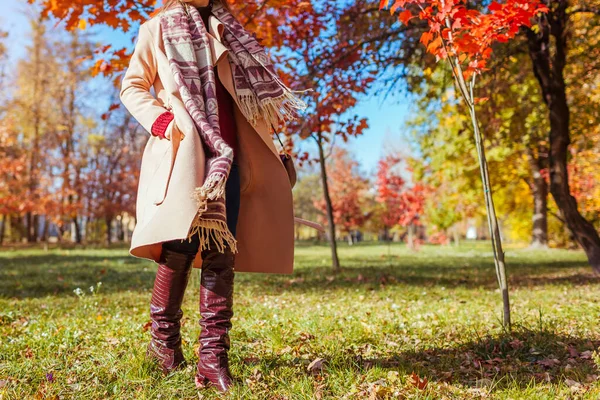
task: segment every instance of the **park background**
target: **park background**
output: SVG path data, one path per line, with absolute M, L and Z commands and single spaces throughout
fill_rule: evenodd
M 297 89 L 314 88 L 305 96 L 310 108 L 300 122 L 281 127 L 287 149 L 295 154 L 300 176 L 294 190 L 296 216 L 323 223 L 328 233 L 297 226 L 296 274 L 289 276 L 240 275 L 236 283 L 235 370 L 247 384 L 232 395 L 252 398 L 598 398 L 598 277 L 600 210 L 598 103 L 598 37 L 600 6 L 592 1 L 545 1 L 551 11 L 520 30 L 512 41 L 493 44 L 494 53 L 477 81 L 477 106 L 502 238 L 505 243 L 513 314 L 513 327 L 503 326 L 501 297 L 497 287 L 478 160 L 470 121 L 447 64 L 428 53 L 421 40 L 428 27 L 419 21 L 403 24 L 375 1 L 354 0 L 329 2 L 272 0 L 232 4 L 242 20 L 272 51 L 287 82 Z M 135 220 L 135 199 L 140 159 L 148 135 L 118 102 L 119 84 L 141 22 L 155 9 L 154 1 L 7 1 L 0 31 L 0 275 L 0 396 L 51 398 L 115 398 L 198 397 L 185 372 L 163 381 L 142 356 L 147 334 L 147 308 L 154 270 L 152 263 L 126 255 Z M 197 281 L 192 284 L 185 304 L 188 359 L 192 359 L 197 326 L 195 322 Z M 563 176 L 551 139 L 567 140 Z M 568 175 L 569 200 L 555 183 Z M 548 76 L 544 77 L 539 54 L 547 58 Z M 468 5 L 485 13 L 491 2 Z M 551 50 L 536 53 L 537 39 Z

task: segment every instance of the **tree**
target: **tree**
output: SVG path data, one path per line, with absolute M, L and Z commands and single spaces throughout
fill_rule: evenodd
M 0 214 L 2 218 L 0 229 L 0 245 L 4 240 L 6 226 L 12 215 L 21 213 L 24 200 L 27 194 L 26 176 L 27 166 L 27 156 L 24 150 L 20 145 L 15 134 L 14 127 L 11 120 L 5 118 L 0 121 Z
M 251 31 L 256 31 L 258 39 L 266 46 L 270 48 L 274 57 L 284 67 L 281 71 L 283 80 L 291 86 L 297 81 L 295 76 L 296 66 L 293 60 L 285 66 L 290 54 L 288 50 L 301 52 L 307 40 L 314 40 L 318 35 L 318 31 L 323 28 L 321 24 L 323 15 L 317 17 L 310 2 L 303 0 L 278 0 L 267 3 L 261 0 L 244 2 L 228 2 L 242 23 Z M 83 30 L 97 24 L 105 24 L 114 29 L 129 32 L 135 25 L 144 21 L 157 12 L 155 0 L 140 0 L 114 3 L 107 7 L 104 0 L 29 0 L 30 3 L 39 5 L 42 13 L 42 18 L 52 16 L 63 22 L 68 31 Z M 93 56 L 87 57 L 94 61 L 90 70 L 91 76 L 103 75 L 112 79 L 115 86 L 119 85 L 122 71 L 126 68 L 130 57 L 126 48 L 115 48 L 109 44 L 103 44 L 96 49 Z M 114 167 L 115 163 L 121 165 L 115 160 L 102 159 L 107 144 L 94 143 L 98 152 L 92 155 L 97 158 L 91 161 L 97 165 L 104 163 L 115 171 L 123 166 Z M 69 194 L 63 193 L 64 197 L 72 200 L 78 197 L 71 186 Z M 112 177 L 98 176 L 92 178 L 103 181 L 118 182 Z M 104 207 L 107 224 L 115 214 Z M 63 170 L 66 176 L 68 169 L 72 172 L 79 171 L 66 163 Z M 119 106 L 112 106 L 103 117 L 108 118 L 110 113 L 115 111 Z M 65 142 L 63 155 L 69 152 L 66 148 L 72 145 Z M 108 194 L 108 189 L 104 195 L 112 199 L 117 193 Z M 115 154 L 123 154 L 119 149 Z M 100 189 L 94 186 L 94 191 Z
M 526 29 L 529 54 L 533 63 L 533 71 L 539 83 L 548 112 L 549 129 L 549 149 L 550 191 L 567 225 L 577 241 L 586 253 L 589 263 L 596 272 L 600 272 L 600 237 L 594 226 L 581 215 L 577 202 L 571 191 L 568 166 L 569 146 L 571 142 L 571 112 L 567 96 L 567 83 L 565 79 L 565 71 L 568 65 L 567 55 L 569 46 L 568 24 L 575 14 L 582 13 L 600 14 L 600 9 L 574 6 L 572 10 L 570 2 L 565 0 L 543 0 L 549 10 L 547 14 L 539 16 L 535 29 Z
M 505 42 L 513 38 L 518 32 L 520 26 L 530 26 L 533 15 L 547 10 L 536 1 L 511 0 L 504 4 L 491 3 L 487 14 L 466 7 L 465 0 L 435 0 L 431 1 L 413 0 L 396 0 L 390 8 L 391 13 L 403 8 L 398 17 L 405 25 L 414 17 L 412 5 L 419 9 L 418 18 L 427 22 L 429 29 L 422 34 L 420 39 L 430 52 L 440 59 L 446 59 L 450 63 L 457 87 L 469 110 L 474 132 L 483 184 L 491 238 L 499 284 L 503 293 L 504 309 L 504 326 L 510 329 L 510 311 L 503 250 L 489 179 L 489 173 L 476 112 L 474 90 L 476 75 L 481 73 L 492 53 L 492 44 L 497 41 Z M 382 0 L 380 7 L 387 8 L 390 0 Z
M 377 194 L 377 201 L 381 204 L 383 211 L 381 216 L 386 235 L 391 228 L 397 226 L 407 227 L 409 247 L 414 248 L 414 228 L 419 225 L 424 212 L 424 204 L 429 190 L 423 183 L 414 181 L 408 182 L 401 176 L 402 170 L 402 158 L 397 155 L 391 154 L 382 158 L 378 163 L 377 180 L 376 184 Z M 409 166 L 406 171 L 413 177 L 412 168 Z
M 598 19 L 600 8 L 597 2 L 586 2 L 559 0 L 546 0 L 542 2 L 550 11 L 547 17 L 543 16 L 530 28 L 520 28 L 521 35 L 516 41 L 495 44 L 495 49 L 504 50 L 501 62 L 524 51 L 520 44 L 523 37 L 535 44 L 536 31 L 539 32 L 536 48 L 547 50 L 537 58 L 544 61 L 539 66 L 546 65 L 546 79 L 538 85 L 546 87 L 547 91 L 561 92 L 560 78 L 555 74 L 560 70 L 562 74 L 574 72 L 579 72 L 578 76 L 563 76 L 564 88 L 571 99 L 567 104 L 571 110 L 577 104 L 571 100 L 584 97 L 587 91 L 582 91 L 579 82 L 590 82 L 597 71 Z M 412 19 L 409 25 L 402 24 L 398 27 L 389 28 L 389 20 L 383 16 L 366 0 L 355 0 L 348 3 L 347 14 L 352 23 L 348 24 L 347 32 L 354 45 L 348 51 L 353 52 L 358 48 L 371 50 L 373 57 L 379 63 L 381 82 L 386 82 L 388 93 L 398 88 L 398 81 L 411 91 L 420 86 L 425 78 L 422 73 L 425 68 L 434 66 L 434 59 L 419 47 L 419 41 L 423 33 L 428 31 L 428 23 L 418 18 Z M 597 248 L 596 233 L 579 220 L 575 214 L 571 213 L 572 226 L 586 233 L 581 237 L 591 235 L 583 246 L 591 265 Z M 555 113 L 546 106 L 547 110 L 545 124 L 549 126 L 553 123 L 555 133 L 560 126 L 566 127 L 564 120 L 565 112 Z M 571 130 L 569 139 L 573 141 L 573 132 L 585 125 L 594 125 L 595 118 L 581 118 L 580 121 L 589 121 L 584 124 L 570 119 L 568 125 Z M 482 2 L 468 1 L 469 7 L 485 11 L 492 2 Z M 566 194 L 564 186 L 562 198 L 568 199 L 560 203 L 570 205 L 573 212 L 575 203 Z M 532 155 L 542 154 L 540 161 L 545 162 L 543 154 L 532 142 Z M 527 73 L 532 74 L 537 69 L 530 63 Z M 530 46 L 526 46 L 525 54 L 534 53 Z M 553 104 L 565 97 L 557 94 Z M 559 181 L 560 172 L 566 170 L 562 167 L 554 180 Z M 556 142 L 558 147 L 564 146 L 564 140 Z M 561 59 L 567 63 L 565 68 L 561 68 Z M 555 40 L 554 34 L 562 35 L 560 40 Z M 550 114 L 555 114 L 555 121 L 551 122 Z M 546 142 L 551 137 L 547 129 Z M 564 26 L 572 26 L 572 29 L 564 30 Z M 537 183 L 543 186 L 543 182 L 538 178 Z M 560 164 L 560 157 L 553 156 Z M 544 196 L 542 190 L 537 198 Z M 582 135 L 587 130 L 579 130 Z M 537 68 L 543 72 L 544 68 Z
M 303 171 L 304 173 L 300 174 L 296 184 L 293 189 L 294 204 L 295 216 L 308 220 L 316 220 L 320 213 L 320 210 L 316 208 L 314 202 L 315 198 L 323 198 L 322 193 L 321 177 L 318 171 L 312 172 Z M 303 228 L 298 224 L 296 224 L 296 239 L 300 238 L 300 232 Z M 315 230 L 310 229 L 311 233 Z
M 358 162 L 352 158 L 346 149 L 340 148 L 333 149 L 332 160 L 329 166 L 328 186 L 331 191 L 331 206 L 333 211 L 332 216 L 336 225 L 341 227 L 348 236 L 349 245 L 353 243 L 352 231 L 361 228 L 365 222 L 368 216 L 364 211 L 366 207 L 364 205 L 366 192 L 368 188 L 368 181 L 360 174 Z M 325 199 L 315 200 L 315 207 L 320 210 L 326 215 L 328 210 Z
M 7 56 L 7 49 L 5 43 L 8 37 L 8 33 L 0 29 L 0 93 L 5 93 L 6 78 Z M 1 106 L 0 105 L 0 117 L 4 114 Z M 2 100 L 1 96 L 0 100 Z
M 89 161 L 89 168 L 86 173 L 84 190 L 86 202 L 86 209 L 89 217 L 104 221 L 107 229 L 105 241 L 108 245 L 112 242 L 111 229 L 113 221 L 124 214 L 135 214 L 135 197 L 139 175 L 139 162 L 143 148 L 142 143 L 144 136 L 140 134 L 140 128 L 131 115 L 123 111 L 112 114 L 106 119 L 102 134 L 88 135 Z
M 332 265 L 335 270 L 340 269 L 336 240 L 336 212 L 333 198 L 334 194 L 330 187 L 327 168 L 327 158 L 334 149 L 336 140 L 346 141 L 361 134 L 368 125 L 366 119 L 351 115 L 351 110 L 356 104 L 358 97 L 363 94 L 373 80 L 374 67 L 363 68 L 363 58 L 359 52 L 347 57 L 333 69 L 320 68 L 332 59 L 338 58 L 347 44 L 341 34 L 342 26 L 339 21 L 343 15 L 337 3 L 324 2 L 319 9 L 306 9 L 303 27 L 288 38 L 287 46 L 291 51 L 287 52 L 283 67 L 283 71 L 293 71 L 293 76 L 289 77 L 292 87 L 312 90 L 302 93 L 308 107 L 300 121 L 285 127 L 288 149 L 293 149 L 296 135 L 302 140 L 312 139 L 317 148 L 320 171 L 332 258 Z
M 377 196 L 377 200 L 381 206 L 382 211 L 380 216 L 384 229 L 384 234 L 386 242 L 390 240 L 390 230 L 398 224 L 401 218 L 402 205 L 401 202 L 401 194 L 405 186 L 406 181 L 402 178 L 398 169 L 401 158 L 395 155 L 388 155 L 378 161 L 377 178 L 376 182 Z
M 66 40 L 62 38 L 54 44 L 61 67 L 59 72 L 54 78 L 57 84 L 52 92 L 56 113 L 59 119 L 57 126 L 52 133 L 53 145 L 57 147 L 56 168 L 60 169 L 61 182 L 59 191 L 55 196 L 56 207 L 52 214 L 57 217 L 54 221 L 60 226 L 74 224 L 75 242 L 82 243 L 82 235 L 79 216 L 83 208 L 83 184 L 82 173 L 87 162 L 86 158 L 81 157 L 84 137 L 86 120 L 83 110 L 86 93 L 84 85 L 90 78 L 87 65 L 81 61 L 91 57 L 92 51 L 92 45 L 83 34 L 77 31 L 68 32 Z
M 52 143 L 50 134 L 55 128 L 54 121 L 52 89 L 56 83 L 53 79 L 60 69 L 47 34 L 45 25 L 42 19 L 30 20 L 32 31 L 32 45 L 27 47 L 29 58 L 19 61 L 17 68 L 16 87 L 13 100 L 10 106 L 15 129 L 23 133 L 23 140 L 22 144 L 28 156 L 27 181 L 26 186 L 28 190 L 26 195 L 23 199 L 22 210 L 26 217 L 26 235 L 29 242 L 37 241 L 39 234 L 40 216 L 44 214 L 45 203 L 50 200 L 50 195 L 48 182 L 51 165 L 49 154 Z

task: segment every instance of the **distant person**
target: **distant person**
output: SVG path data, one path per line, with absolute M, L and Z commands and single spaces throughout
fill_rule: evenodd
M 181 305 L 192 267 L 201 268 L 199 357 L 196 373 L 197 387 L 213 386 L 226 392 L 233 382 L 228 363 L 233 297 L 234 270 L 270 273 L 292 273 L 294 250 L 294 222 L 292 192 L 295 176 L 291 159 L 280 155 L 272 140 L 270 127 L 295 118 L 305 105 L 279 78 L 270 59 L 256 39 L 242 27 L 225 3 L 202 0 L 166 0 L 160 13 L 141 25 L 137 44 L 122 83 L 120 98 L 125 106 L 150 135 L 142 158 L 136 210 L 137 224 L 133 232 L 130 254 L 136 257 L 154 260 L 158 265 L 150 306 L 151 339 L 146 352 L 168 373 L 184 364 L 180 335 Z

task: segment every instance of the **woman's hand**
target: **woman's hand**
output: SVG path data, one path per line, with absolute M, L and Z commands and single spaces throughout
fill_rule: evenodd
M 173 130 L 175 129 L 174 125 L 175 123 L 175 119 L 173 119 L 169 124 L 166 129 L 164 135 L 165 139 L 170 140 L 172 140 L 171 139 L 173 135 Z
M 174 118 L 168 125 L 164 133 L 164 138 L 168 140 L 172 140 L 174 136 L 175 135 L 179 135 L 179 141 L 183 140 L 184 136 L 183 132 L 180 131 L 175 122 Z

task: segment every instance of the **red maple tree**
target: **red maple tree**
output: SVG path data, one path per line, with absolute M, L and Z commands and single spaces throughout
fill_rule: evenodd
M 492 44 L 496 42 L 505 42 L 513 38 L 522 26 L 530 27 L 534 17 L 540 13 L 548 12 L 548 8 L 538 0 L 507 0 L 503 3 L 493 2 L 483 10 L 468 8 L 468 0 L 393 0 L 381 0 L 379 9 L 389 9 L 392 14 L 399 11 L 398 20 L 407 25 L 411 19 L 416 18 L 427 23 L 430 30 L 424 32 L 421 37 L 421 42 L 427 46 L 427 51 L 435 55 L 437 59 L 447 60 L 452 68 L 452 72 L 459 91 L 468 108 L 472 122 L 480 167 L 495 264 L 498 280 L 502 293 L 504 305 L 504 326 L 510 330 L 510 311 L 504 254 L 494 203 L 483 142 L 477 118 L 475 105 L 481 100 L 474 97 L 475 77 L 485 70 L 486 63 L 492 54 Z
M 401 216 L 401 193 L 405 186 L 405 181 L 396 169 L 401 160 L 398 156 L 393 155 L 389 155 L 379 160 L 378 165 L 376 182 L 377 194 L 377 201 L 381 204 L 383 211 L 381 218 L 384 226 L 386 238 L 387 239 L 389 234 L 389 230 L 399 223 Z
M 424 212 L 425 201 L 428 194 L 431 192 L 428 187 L 420 183 L 416 183 L 410 186 L 407 183 L 402 177 L 400 171 L 402 158 L 396 155 L 388 155 L 380 160 L 378 164 L 376 187 L 377 189 L 377 201 L 382 205 L 383 209 L 382 219 L 387 237 L 389 229 L 396 226 L 400 226 L 408 228 L 408 240 L 411 248 L 414 244 L 414 228 L 421 224 L 420 220 Z
M 347 150 L 343 148 L 336 148 L 332 154 L 332 160 L 329 166 L 328 179 L 333 209 L 333 216 L 335 224 L 343 229 L 341 230 L 348 234 L 349 242 L 352 243 L 352 231 L 361 228 L 369 216 L 364 211 L 364 195 L 368 188 L 368 180 L 362 176 L 358 170 L 358 162 L 351 158 Z M 322 198 L 314 201 L 314 206 L 323 213 L 323 222 L 326 222 L 326 213 L 327 209 L 325 199 Z

